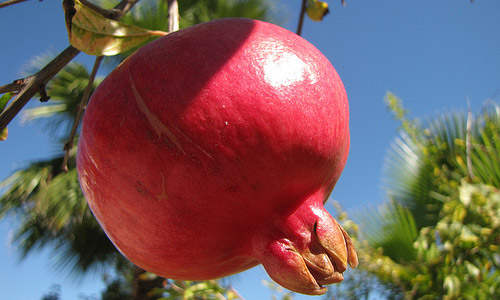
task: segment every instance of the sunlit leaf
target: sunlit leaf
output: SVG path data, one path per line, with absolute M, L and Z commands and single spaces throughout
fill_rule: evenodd
M 5 93 L 1 98 L 0 96 L 0 112 L 2 112 L 5 108 L 8 102 L 13 96 L 14 94 L 10 92 L 7 92 L 9 93 Z M 7 139 L 8 133 L 8 128 L 4 128 L 1 132 L 0 130 L 0 141 L 3 141 Z
M 322 20 L 329 12 L 328 3 L 322 1 L 314 0 L 308 0 L 306 11 L 307 14 L 310 19 L 314 21 L 322 21 Z
M 7 139 L 8 135 L 8 128 L 4 128 L 0 133 L 0 141 L 3 141 Z
M 445 278 L 444 283 L 444 287 L 447 292 L 447 295 L 453 299 L 456 299 L 460 294 L 460 290 L 461 284 L 459 278 L 455 275 L 447 275 Z
M 78 0 L 74 0 L 73 5 L 65 5 L 66 22 L 69 40 L 71 45 L 80 50 L 90 55 L 102 56 L 103 55 L 109 56 L 118 54 L 139 46 L 143 44 L 154 37 L 166 35 L 168 33 L 161 31 L 152 31 L 137 26 L 129 25 L 113 20 L 106 18 L 83 4 Z
M 11 92 L 7 92 L 9 93 L 5 93 L 1 98 L 0 96 L 0 112 L 2 112 L 6 106 L 8 102 L 12 97 L 14 94 Z

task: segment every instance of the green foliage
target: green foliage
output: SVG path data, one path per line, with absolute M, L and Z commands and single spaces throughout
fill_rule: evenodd
M 277 18 L 277 11 L 272 2 L 264 0 L 185 0 L 179 2 L 180 28 L 184 28 L 212 20 L 228 17 L 238 17 L 256 19 L 275 23 L 280 21 Z M 146 3 L 139 2 L 130 13 L 121 18 L 121 22 L 137 26 L 151 30 L 166 30 L 168 27 L 168 13 L 166 1 L 161 1 L 157 0 Z M 113 6 L 108 4 L 107 6 Z M 107 3 L 107 1 L 102 2 Z
M 450 195 L 443 207 L 440 220 L 433 226 L 425 227 L 420 230 L 418 238 L 414 241 L 414 248 L 417 254 L 414 260 L 401 263 L 396 262 L 385 254 L 385 248 L 376 248 L 365 242 L 360 244 L 361 261 L 360 265 L 364 270 L 378 278 L 382 284 L 387 286 L 393 290 L 393 294 L 398 295 L 406 299 L 492 299 L 500 293 L 500 277 L 498 249 L 498 243 L 500 239 L 500 194 L 498 190 L 488 185 L 467 183 L 464 179 L 456 190 L 454 194 Z
M 279 300 L 277 299 L 284 300 L 292 300 L 293 298 L 293 292 L 289 292 L 279 285 L 272 281 L 263 280 L 263 284 L 269 289 L 270 289 L 272 293 L 271 298 L 273 300 Z
M 134 266 L 129 262 L 122 258 L 115 266 L 115 272 L 117 273 L 112 276 L 108 275 L 104 275 L 104 280 L 106 287 L 101 294 L 101 300 L 131 300 L 133 291 L 133 270 Z
M 41 299 L 42 300 L 61 300 L 61 287 L 58 285 L 54 285 L 52 286 L 51 287 L 51 291 L 45 294 Z
M 276 11 L 270 1 L 260 0 L 187 0 L 185 1 L 179 1 L 179 11 L 181 18 L 180 27 L 182 28 L 209 21 L 215 19 L 230 17 L 238 17 L 254 19 L 270 22 L 277 22 L 276 15 Z
M 162 297 L 158 300 L 210 300 L 215 299 L 224 300 L 222 299 L 228 300 L 241 299 L 235 290 L 229 287 L 222 286 L 219 281 L 215 280 L 201 281 L 187 281 L 167 280 L 164 287 L 153 290 L 154 293 L 162 295 Z
M 390 174 L 386 179 L 390 201 L 377 213 L 364 213 L 366 230 L 354 234 L 360 255 L 360 267 L 370 279 L 374 277 L 389 293 L 388 298 L 423 299 L 491 299 L 500 294 L 500 257 L 499 253 L 500 233 L 500 107 L 494 103 L 486 107 L 474 120 L 471 113 L 442 115 L 421 125 L 419 121 L 409 119 L 398 98 L 389 93 L 386 100 L 398 120 L 402 123 L 400 136 L 395 141 L 388 156 L 386 173 Z
M 396 202 L 391 202 L 380 209 L 378 213 L 374 214 L 365 213 L 367 217 L 365 222 L 366 228 L 364 235 L 371 245 L 377 248 L 381 248 L 386 249 L 385 254 L 395 261 L 400 262 L 412 261 L 416 257 L 416 252 L 412 245 L 418 234 L 414 218 L 409 209 Z
M 444 204 L 439 222 L 435 226 L 423 229 L 416 244 L 419 255 L 418 260 L 423 261 L 422 265 L 433 269 L 434 278 L 428 277 L 433 282 L 444 283 L 435 290 L 436 296 L 446 295 L 450 300 L 461 297 L 465 299 L 492 299 L 496 295 L 500 295 L 500 260 L 499 254 L 500 230 L 500 192 L 492 186 L 483 184 L 471 184 L 463 179 L 459 186 Z M 427 283 L 423 282 L 421 286 L 425 287 Z M 424 287 L 423 292 L 428 292 Z

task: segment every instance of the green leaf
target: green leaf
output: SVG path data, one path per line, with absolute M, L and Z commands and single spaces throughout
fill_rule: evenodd
M 125 24 L 105 17 L 84 5 L 78 0 L 70 1 L 65 1 L 64 10 L 65 8 L 67 30 L 70 44 L 76 48 L 90 55 L 102 56 L 103 55 L 109 56 L 118 54 L 139 46 L 143 44 L 154 37 L 166 35 L 168 33 L 161 31 L 152 31 L 139 27 Z
M 7 139 L 8 135 L 8 128 L 4 128 L 0 133 L 0 141 L 5 141 Z
M 0 98 L 0 112 L 3 112 L 9 100 L 13 97 L 14 93 L 10 92 L 7 93 L 6 93 L 1 97 Z M 1 132 L 0 130 L 0 141 L 3 141 L 7 139 L 8 133 L 8 128 L 4 128 Z
M 414 260 L 417 254 L 414 243 L 418 236 L 418 232 L 414 218 L 409 209 L 396 202 L 390 202 L 383 206 L 378 210 L 370 209 L 366 210 L 361 216 L 364 220 L 363 232 L 366 236 L 367 241 L 376 248 L 382 248 L 385 255 L 389 257 L 396 262 L 402 262 Z
M 306 7 L 306 12 L 309 18 L 314 21 L 322 21 L 322 20 L 329 12 L 328 3 L 322 1 L 312 0 L 308 0 L 307 9 Z
M 8 102 L 12 97 L 14 94 L 11 92 L 7 92 L 9 93 L 5 93 L 1 98 L 0 96 L 0 112 L 2 112 L 6 106 Z
M 460 289 L 461 285 L 460 281 L 456 275 L 447 275 L 444 280 L 444 283 L 443 287 L 444 287 L 446 291 L 448 296 L 455 298 L 459 296 L 460 294 Z
M 465 261 L 465 265 L 469 274 L 475 278 L 476 280 L 480 280 L 481 272 L 479 268 L 468 261 Z

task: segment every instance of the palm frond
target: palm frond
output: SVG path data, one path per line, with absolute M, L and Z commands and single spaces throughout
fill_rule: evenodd
M 20 219 L 20 224 L 13 235 L 13 241 L 19 248 L 21 257 L 24 257 L 43 248 L 49 247 L 53 249 L 56 267 L 69 269 L 74 274 L 82 274 L 88 270 L 103 268 L 119 254 L 100 227 L 90 211 L 79 186 L 75 160 L 75 151 L 73 151 L 68 162 L 69 171 L 65 174 L 61 169 L 62 157 L 33 163 L 28 167 L 15 173 L 2 183 L 6 190 L 0 198 L 0 218 L 9 213 L 17 213 Z
M 417 226 L 412 214 L 409 209 L 394 201 L 393 201 L 376 210 L 371 209 L 361 214 L 364 221 L 362 225 L 363 238 L 367 240 L 372 248 L 383 248 L 383 254 L 387 256 L 397 263 L 401 263 L 412 262 L 416 256 L 416 251 L 413 244 L 418 236 Z
M 25 110 L 23 116 L 23 122 L 43 119 L 49 130 L 54 136 L 61 135 L 67 137 L 78 111 L 78 106 L 83 96 L 85 88 L 88 85 L 89 73 L 86 67 L 82 63 L 71 62 L 49 82 L 46 87 L 47 93 L 51 98 L 50 103 L 31 108 Z M 30 69 L 34 69 L 39 65 L 43 65 L 44 60 L 47 60 L 46 56 L 40 56 L 32 61 Z M 103 79 L 101 78 L 96 78 L 93 85 L 95 89 Z
M 398 230 L 409 233 L 414 232 L 411 228 L 404 225 L 406 213 L 397 206 L 402 205 L 411 216 L 416 226 L 416 231 L 429 226 L 434 227 L 439 220 L 443 205 L 448 201 L 450 196 L 454 195 L 463 178 L 468 178 L 470 169 L 475 177 L 474 181 L 488 184 L 500 188 L 500 106 L 491 103 L 475 121 L 469 120 L 465 113 L 444 114 L 416 126 L 417 122 L 413 120 L 409 121 L 402 112 L 398 114 L 401 121 L 413 126 L 402 126 L 402 130 L 391 146 L 385 160 L 384 171 L 385 176 L 383 180 L 391 203 L 388 207 L 395 206 L 386 211 L 367 218 L 371 237 L 367 237 L 371 242 L 390 252 L 392 248 L 401 246 L 410 248 L 409 239 L 397 246 L 389 236 L 398 236 L 392 232 Z M 471 132 L 467 133 L 467 122 L 471 122 Z M 401 106 L 396 106 L 396 113 L 404 111 Z M 400 226 L 405 229 L 394 229 L 393 226 Z M 392 258 L 395 254 L 387 254 Z M 469 141 L 471 146 L 467 149 Z
M 435 192 L 433 195 L 434 186 L 433 177 L 434 167 L 433 162 L 428 159 L 428 155 L 421 136 L 416 140 L 405 132 L 402 132 L 399 137 L 395 139 L 388 153 L 385 158 L 384 169 L 385 176 L 382 180 L 385 186 L 389 198 L 403 205 L 411 210 L 416 220 L 419 229 L 435 222 L 439 213 L 440 202 L 437 198 Z
M 399 136 L 395 140 L 385 158 L 383 181 L 389 197 L 409 208 L 412 212 L 417 222 L 418 228 L 434 225 L 438 218 L 441 207 L 447 196 L 451 194 L 461 178 L 467 177 L 470 167 L 479 181 L 500 187 L 500 121 L 498 105 L 493 104 L 484 110 L 483 114 L 473 122 L 470 136 L 472 148 L 469 154 L 467 148 L 467 117 L 465 113 L 444 114 L 431 119 L 416 127 L 403 127 Z M 454 180 L 455 184 L 437 184 L 437 182 L 448 182 Z M 400 117 L 403 123 L 408 121 L 404 115 Z M 466 164 L 468 159 L 472 162 L 470 166 Z
M 489 184 L 497 188 L 500 188 L 500 105 L 491 102 L 490 105 L 486 106 L 480 116 L 474 123 L 475 125 L 473 131 L 471 144 L 470 159 L 472 163 L 472 171 L 474 175 L 478 177 L 477 180 L 483 183 Z

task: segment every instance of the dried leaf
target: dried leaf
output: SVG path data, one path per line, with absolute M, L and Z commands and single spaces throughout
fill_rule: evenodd
M 90 55 L 102 56 L 103 55 L 109 56 L 118 54 L 139 46 L 146 42 L 152 37 L 165 35 L 168 33 L 161 31 L 152 31 L 139 27 L 121 23 L 105 17 L 88 7 L 84 5 L 78 0 L 64 1 L 64 7 L 66 18 L 66 22 L 70 44 L 76 48 Z

